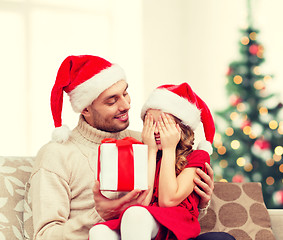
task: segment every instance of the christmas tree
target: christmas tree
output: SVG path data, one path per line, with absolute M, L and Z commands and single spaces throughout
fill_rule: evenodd
M 258 42 L 258 37 L 259 31 L 253 28 L 250 20 L 249 25 L 246 29 L 241 30 L 240 47 L 240 59 L 231 63 L 228 67 L 226 88 L 229 99 L 229 106 L 222 111 L 215 112 L 216 133 L 214 141 L 214 152 L 212 156 L 212 164 L 214 169 L 216 181 L 243 182 L 261 182 L 262 186 L 265 203 L 268 208 L 283 208 L 283 162 L 282 158 L 283 150 L 283 123 L 282 118 L 283 114 L 282 103 L 278 101 L 279 97 L 276 93 L 268 93 L 266 86 L 272 81 L 273 76 L 261 73 L 261 65 L 264 61 L 264 48 L 262 44 Z

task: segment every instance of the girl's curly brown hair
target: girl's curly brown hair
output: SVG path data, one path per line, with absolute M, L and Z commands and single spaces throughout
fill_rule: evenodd
M 179 175 L 181 172 L 185 167 L 187 165 L 187 161 L 186 157 L 193 151 L 194 137 L 194 133 L 192 129 L 188 126 L 184 125 L 181 120 L 174 116 L 173 116 L 175 121 L 180 127 L 182 131 L 181 133 L 181 137 L 179 143 L 177 144 L 176 151 L 176 162 L 175 167 L 176 175 Z

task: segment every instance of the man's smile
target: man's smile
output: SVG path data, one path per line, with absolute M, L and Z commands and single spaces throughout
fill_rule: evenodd
M 128 112 L 124 113 L 114 117 L 114 118 L 119 120 L 122 121 L 127 121 L 129 117 L 128 116 Z

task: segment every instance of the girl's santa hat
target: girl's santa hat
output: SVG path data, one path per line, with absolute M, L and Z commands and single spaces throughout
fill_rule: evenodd
M 199 149 L 207 151 L 211 155 L 213 151 L 212 144 L 215 132 L 215 127 L 213 119 L 210 111 L 208 107 L 204 101 L 195 93 L 187 83 L 183 83 L 179 85 L 163 85 L 154 90 L 145 103 L 142 108 L 141 115 L 143 120 L 145 115 L 148 109 L 159 109 L 163 111 L 171 114 L 180 119 L 184 125 L 189 126 L 194 132 L 198 126 L 202 121 L 206 140 L 199 143 L 198 148 Z
M 55 129 L 52 135 L 52 140 L 63 143 L 69 139 L 70 131 L 68 127 L 64 125 L 62 127 L 62 117 L 61 119 L 63 100 L 63 90 L 69 95 L 72 107 L 75 112 L 80 113 L 88 106 L 105 90 L 120 80 L 126 80 L 125 74 L 123 70 L 120 66 L 111 63 L 104 59 L 97 56 L 85 55 L 81 55 L 77 56 L 70 56 L 65 59 L 59 68 L 54 86 L 51 93 L 51 109 L 54 121 Z

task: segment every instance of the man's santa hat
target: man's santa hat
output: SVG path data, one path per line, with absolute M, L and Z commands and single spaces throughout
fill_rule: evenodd
M 212 154 L 212 144 L 215 132 L 215 127 L 213 119 L 210 111 L 208 107 L 204 101 L 195 93 L 187 83 L 183 83 L 179 85 L 163 85 L 154 90 L 145 103 L 142 108 L 141 115 L 143 120 L 145 115 L 148 109 L 159 109 L 164 112 L 169 113 L 180 119 L 184 125 L 188 126 L 194 131 L 196 130 L 200 122 L 202 122 L 205 136 L 206 140 L 199 143 L 198 148 L 199 149 L 207 151 L 210 154 Z
M 88 106 L 105 90 L 120 80 L 126 80 L 124 70 L 116 64 L 113 64 L 104 59 L 97 56 L 85 55 L 81 55 L 79 56 L 69 56 L 63 61 L 58 71 L 55 83 L 51 93 L 51 110 L 53 117 L 55 129 L 52 135 L 53 140 L 61 143 L 67 141 L 71 132 L 68 127 L 64 125 L 62 127 L 62 117 L 61 119 L 63 100 L 63 90 L 69 95 L 72 107 L 75 112 L 80 113 Z

